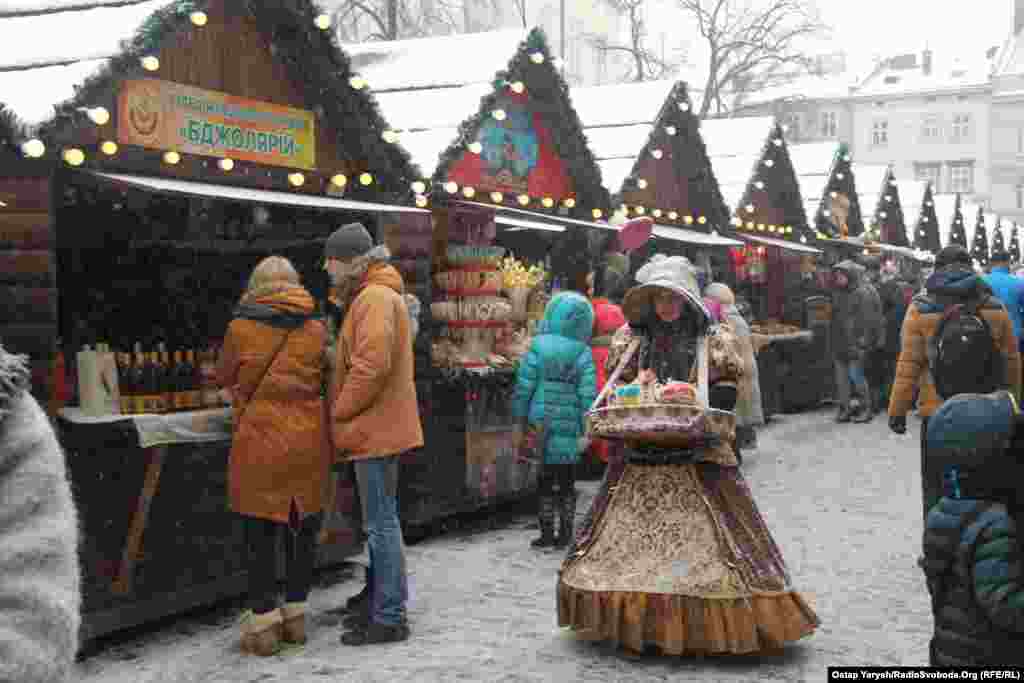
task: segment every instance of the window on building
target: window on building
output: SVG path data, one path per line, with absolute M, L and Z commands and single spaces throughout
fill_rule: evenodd
M 1015 187 L 1016 197 L 1016 209 L 1024 209 L 1024 184 L 1019 184 Z
M 950 162 L 950 191 L 956 193 L 974 193 L 973 183 L 974 177 L 974 161 Z
M 940 140 L 941 136 L 939 117 L 932 115 L 924 117 L 922 124 L 922 141 L 927 142 L 935 142 Z
M 962 113 L 953 115 L 951 134 L 951 138 L 953 142 L 965 142 L 969 140 L 971 133 L 971 119 L 970 114 Z
M 873 125 L 872 134 L 872 145 L 876 147 L 883 147 L 888 145 L 888 121 L 883 119 L 884 120 L 876 120 Z
M 937 163 L 915 163 L 915 176 L 916 180 L 920 181 L 931 182 L 934 192 L 940 192 L 941 164 Z
M 820 133 L 822 138 L 836 138 L 838 135 L 838 117 L 837 112 L 831 111 L 821 112 L 821 122 Z

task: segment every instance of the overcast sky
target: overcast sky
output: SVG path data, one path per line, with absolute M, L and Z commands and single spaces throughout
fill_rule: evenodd
M 928 44 L 937 54 L 970 56 L 982 53 L 989 47 L 1002 44 L 1012 30 L 1013 0 L 815 0 L 824 22 L 834 27 L 830 44 L 848 53 L 852 68 L 857 69 L 857 63 L 870 64 L 874 54 L 884 57 L 902 53 L 920 51 Z M 661 5 L 661 11 L 652 6 L 653 15 L 649 23 L 653 26 L 672 24 L 670 19 L 672 0 L 651 0 L 652 5 Z M 685 31 L 680 31 L 679 39 L 686 40 Z

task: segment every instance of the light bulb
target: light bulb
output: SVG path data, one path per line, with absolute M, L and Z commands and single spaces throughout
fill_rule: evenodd
M 205 12 L 199 11 L 195 11 L 190 14 L 190 19 L 192 23 L 196 26 L 201 27 L 206 25 L 208 21 L 208 18 Z
M 832 216 L 831 215 L 831 211 L 827 209 L 823 210 L 823 216 L 828 217 Z
M 421 208 L 426 206 L 428 202 L 427 197 L 421 194 L 417 194 L 415 201 L 417 206 Z
M 806 236 L 801 236 L 800 239 L 801 243 L 807 244 L 806 243 L 807 241 Z
M 518 203 L 522 206 L 527 206 L 530 202 L 530 197 L 525 194 L 520 194 L 517 198 Z
M 760 231 L 764 231 L 766 226 L 764 225 L 766 224 L 757 224 L 757 229 Z
M 411 184 L 411 188 L 415 194 L 424 194 L 426 190 L 426 184 L 422 181 L 415 181 Z
M 764 189 L 765 185 L 763 181 L 758 180 L 754 183 L 755 187 L 755 188 L 760 189 L 758 190 Z
M 382 138 L 386 143 L 392 144 L 397 142 L 399 138 L 398 134 L 392 130 L 385 130 L 382 134 Z
M 637 181 L 637 184 L 638 188 L 642 189 L 646 189 L 648 185 L 648 182 L 644 179 L 642 178 Z
M 502 193 L 495 191 L 490 194 L 492 202 L 497 203 L 502 203 L 504 198 Z
M 366 87 L 367 83 L 366 80 L 359 76 L 354 76 L 349 79 L 349 83 L 352 88 L 356 90 L 360 90 Z
M 755 223 L 749 220 L 746 224 L 746 228 L 752 231 L 755 227 Z
M 110 113 L 105 107 L 96 107 L 88 110 L 87 114 L 91 121 L 97 125 L 106 125 L 110 120 Z
M 45 145 L 40 139 L 32 139 L 25 142 L 21 145 L 21 150 L 23 155 L 30 158 L 37 158 L 43 156 L 45 153 Z
M 219 168 L 226 172 L 230 172 L 234 167 L 234 161 L 229 158 L 223 158 L 218 161 Z
M 884 198 L 886 202 L 891 202 L 892 200 L 892 199 L 891 195 L 885 195 L 885 197 Z
M 576 203 L 575 199 L 571 197 L 564 199 L 563 205 L 567 208 L 571 208 L 570 209 L 575 207 Z
M 544 56 L 541 52 L 537 51 L 538 52 L 533 52 L 530 56 L 531 61 L 536 64 L 542 64 L 545 60 Z
M 764 163 L 766 167 L 770 168 L 774 166 L 774 161 L 771 159 L 767 159 Z
M 681 111 L 685 112 L 689 111 L 690 107 L 689 103 L 685 102 L 686 101 L 682 101 L 678 103 L 678 107 Z
M 743 223 L 741 219 L 737 216 L 732 219 L 732 224 L 736 227 L 742 227 Z
M 525 86 L 523 82 L 517 81 L 512 83 L 510 87 L 512 91 L 518 94 L 522 94 L 525 90 Z
M 592 215 L 594 219 L 599 219 L 602 217 L 603 213 L 600 209 L 593 209 L 592 211 Z
M 654 209 L 652 212 L 652 216 L 656 218 L 660 218 L 662 215 L 662 210 L 658 209 Z
M 776 147 L 780 147 L 783 143 L 783 140 L 780 138 L 775 138 L 774 140 L 773 138 L 773 143 Z
M 330 181 L 332 185 L 338 188 L 342 188 L 346 186 L 348 180 L 346 175 L 342 174 L 336 174 L 332 176 Z
M 365 172 L 359 175 L 359 183 L 364 186 L 370 186 L 373 182 L 373 176 L 369 172 Z
M 175 151 L 166 151 L 163 156 L 163 161 L 170 165 L 175 165 L 180 162 L 181 158 L 179 153 Z
M 116 142 L 110 141 L 109 140 L 102 143 L 101 147 L 101 151 L 105 154 L 109 156 L 116 154 L 118 150 L 118 146 Z
M 755 210 L 755 206 L 752 204 L 748 204 L 745 208 L 748 213 L 753 213 Z
M 473 198 L 475 195 L 475 190 L 472 186 L 467 186 L 463 188 L 463 195 L 467 198 Z
M 767 227 L 768 232 L 773 233 L 775 232 L 776 226 L 773 224 L 769 224 Z
M 636 206 L 635 209 L 635 213 L 640 216 L 644 215 L 646 211 L 645 207 L 641 206 Z
M 660 149 L 654 149 L 651 153 L 652 157 L 656 159 L 661 159 L 663 156 L 663 151 Z
M 845 176 L 843 173 L 837 173 L 837 179 L 842 180 L 846 177 Z
M 834 199 L 838 197 L 838 193 L 836 191 L 832 191 L 831 193 L 830 191 L 830 197 Z
M 469 149 L 472 153 L 477 154 L 481 154 L 483 147 L 481 143 L 476 140 L 469 145 Z
M 301 173 L 296 172 L 288 174 L 288 180 L 291 185 L 295 187 L 301 187 L 305 182 L 305 176 Z
M 81 149 L 75 148 L 64 150 L 63 157 L 65 162 L 72 166 L 80 166 L 85 161 L 85 154 Z
M 452 181 L 447 181 L 444 186 L 445 190 L 450 194 L 455 194 L 458 190 L 458 186 L 456 182 Z
M 677 220 L 679 215 L 678 212 L 674 211 L 670 211 L 668 214 L 668 218 L 673 221 Z
M 501 121 L 505 120 L 507 116 L 506 112 L 502 109 L 496 109 L 492 111 L 492 117 L 496 120 Z
M 666 126 L 665 131 L 669 136 L 675 136 L 677 133 L 677 128 L 674 126 L 669 125 L 671 126 Z
M 707 219 L 705 216 L 702 216 L 698 217 L 697 222 L 702 225 L 707 223 Z
M 328 30 L 331 25 L 331 19 L 329 15 L 324 13 L 317 16 L 314 21 L 316 27 L 322 30 Z
M 880 217 L 883 219 L 887 218 L 887 212 L 883 212 L 885 211 L 879 213 Z
M 550 197 L 546 197 L 542 199 L 542 205 L 546 208 L 552 208 L 554 204 L 554 200 Z
M 559 57 L 555 57 L 552 61 L 553 68 L 561 70 L 564 65 L 564 60 Z
M 148 71 L 155 71 L 159 69 L 160 63 L 158 58 L 152 55 L 141 58 L 141 64 L 144 69 Z

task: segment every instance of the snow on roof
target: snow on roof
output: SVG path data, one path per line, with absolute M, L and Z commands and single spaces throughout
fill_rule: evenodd
M 0 10 L 0 17 L 18 14 L 53 12 L 74 9 L 89 6 L 96 6 L 122 4 L 127 0 L 5 0 Z
M 791 82 L 765 88 L 751 94 L 743 99 L 740 108 L 782 100 L 826 100 L 847 98 L 851 93 L 851 88 L 855 87 L 857 83 L 856 79 L 848 74 L 826 77 L 811 75 L 795 79 Z
M 631 163 L 636 159 L 647 142 L 653 127 L 650 123 L 636 125 L 585 129 L 584 133 L 588 141 L 588 145 L 597 160 L 629 158 Z
M 54 66 L 28 70 L 0 72 L 0 101 L 10 108 L 20 119 L 31 126 L 44 122 L 53 116 L 55 106 L 73 97 L 76 89 L 87 77 L 100 70 L 108 62 L 107 58 L 79 62 L 65 66 Z
M 491 83 L 481 83 L 461 87 L 424 90 L 395 91 L 375 94 L 381 113 L 390 126 L 397 130 L 422 130 L 456 127 L 479 111 L 481 98 L 494 91 Z
M 879 69 L 862 83 L 852 95 L 856 97 L 878 97 L 908 95 L 916 93 L 955 90 L 988 85 L 992 62 L 986 59 L 963 60 L 955 59 L 944 61 L 936 59 L 931 74 L 925 74 L 921 67 L 903 69 L 885 68 Z
M 570 93 L 571 102 L 585 129 L 593 127 L 644 123 L 652 124 L 677 81 L 667 80 L 658 81 L 571 88 Z
M 424 177 L 432 177 L 438 166 L 440 157 L 457 138 L 459 133 L 458 127 L 451 127 L 401 134 L 399 142 L 409 153 L 413 164 L 417 166 Z
M 529 34 L 524 28 L 406 40 L 373 42 L 342 45 L 342 50 L 350 56 L 353 70 L 361 75 L 373 90 L 378 91 L 467 85 L 473 83 L 491 83 L 497 72 L 505 69 Z M 476 110 L 465 113 L 466 118 Z
M 121 52 L 120 43 L 133 37 L 143 22 L 157 10 L 169 4 L 171 0 L 152 0 L 141 4 L 121 7 L 96 8 L 37 16 L 17 17 L 0 19 L 0 44 L 4 47 L 0 60 L 0 67 L 25 67 L 37 65 L 73 62 L 115 56 Z
M 791 144 L 788 148 L 804 203 L 808 223 L 815 226 L 817 214 L 821 199 L 826 187 L 837 147 L 836 142 L 820 142 L 816 143 Z

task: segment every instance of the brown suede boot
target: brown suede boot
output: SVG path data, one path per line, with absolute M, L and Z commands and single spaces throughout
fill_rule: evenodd
M 305 611 L 306 613 L 306 602 L 299 603 L 286 603 L 281 609 L 283 622 L 282 626 L 284 643 L 303 644 L 307 643 Z
M 251 611 L 244 612 L 241 623 L 241 648 L 243 652 L 248 652 L 264 657 L 273 655 L 280 651 L 282 636 L 282 617 L 279 608 L 263 614 L 256 614 Z

